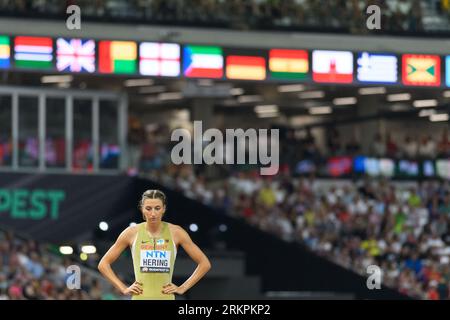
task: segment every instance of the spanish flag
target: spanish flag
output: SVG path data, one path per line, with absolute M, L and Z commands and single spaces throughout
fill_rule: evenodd
M 281 80 L 302 80 L 306 78 L 309 70 L 308 55 L 307 51 L 303 50 L 273 49 L 269 51 L 269 69 L 271 78 Z
M 226 74 L 228 79 L 256 80 L 265 80 L 266 76 L 266 72 L 265 61 L 264 57 L 254 56 L 228 56 L 226 59 Z

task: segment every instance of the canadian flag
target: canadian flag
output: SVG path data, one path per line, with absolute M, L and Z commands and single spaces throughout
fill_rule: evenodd
M 348 51 L 334 51 L 314 50 L 312 58 L 313 68 L 313 79 L 315 82 L 338 83 L 351 83 L 353 80 L 353 54 Z

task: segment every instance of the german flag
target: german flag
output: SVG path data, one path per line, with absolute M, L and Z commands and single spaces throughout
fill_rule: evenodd
M 269 67 L 270 75 L 272 79 L 283 80 L 302 80 L 306 79 L 309 68 L 308 56 L 308 52 L 304 50 L 273 49 L 269 51 Z
M 226 72 L 227 78 L 231 79 L 254 80 L 265 80 L 266 76 L 266 72 L 265 61 L 264 57 L 254 56 L 228 56 L 226 59 Z

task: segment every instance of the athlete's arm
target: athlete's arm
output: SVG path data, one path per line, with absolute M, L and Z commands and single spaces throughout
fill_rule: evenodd
M 115 262 L 122 252 L 131 244 L 133 235 L 135 235 L 135 230 L 131 227 L 127 227 L 119 236 L 115 243 L 111 247 L 105 254 L 100 261 L 98 265 L 99 270 L 109 281 L 112 284 L 124 295 L 137 295 L 142 293 L 142 286 L 139 282 L 134 282 L 129 288 L 120 280 L 112 269 L 111 264 Z
M 198 265 L 191 276 L 180 286 L 177 286 L 172 283 L 165 285 L 162 292 L 168 294 L 175 293 L 179 294 L 183 294 L 192 287 L 209 271 L 211 267 L 211 263 L 207 257 L 202 251 L 192 240 L 189 235 L 184 229 L 179 226 L 175 226 L 174 231 L 178 240 L 178 244 L 181 245 L 186 252 Z

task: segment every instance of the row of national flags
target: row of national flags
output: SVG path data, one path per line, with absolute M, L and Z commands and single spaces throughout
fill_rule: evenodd
M 54 44 L 52 37 L 17 36 L 11 41 L 9 36 L 0 36 L 0 68 L 10 68 L 14 62 L 14 67 L 44 70 L 52 70 L 55 62 L 57 71 L 114 74 L 138 74 L 152 76 L 177 77 L 181 75 L 190 78 L 199 78 L 249 80 L 288 80 L 299 81 L 312 79 L 316 83 L 352 83 L 395 84 L 400 83 L 413 86 L 440 86 L 442 81 L 441 76 L 441 57 L 437 55 L 411 54 L 398 55 L 363 52 L 355 54 L 349 51 L 313 50 L 311 56 L 307 50 L 287 49 L 271 49 L 266 56 L 255 50 L 249 54 L 230 53 L 226 55 L 220 46 L 191 45 L 182 46 L 172 43 L 121 41 L 97 41 L 90 39 L 57 38 Z M 450 87 L 450 55 L 445 60 L 446 85 Z

